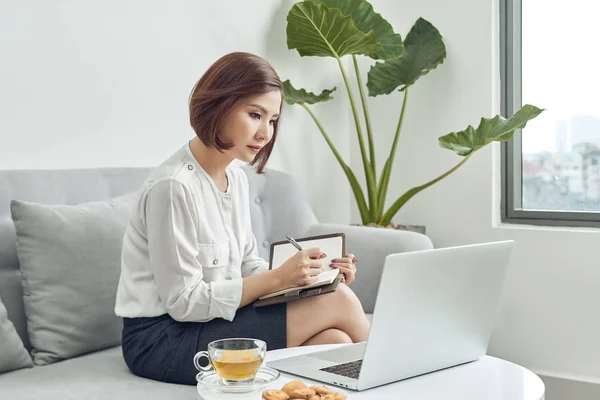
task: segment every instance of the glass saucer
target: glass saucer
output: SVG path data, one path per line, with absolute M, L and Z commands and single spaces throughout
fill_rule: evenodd
M 211 391 L 219 393 L 245 393 L 259 391 L 265 388 L 278 379 L 281 374 L 277 370 L 264 366 L 261 367 L 252 381 L 236 384 L 223 384 L 215 371 L 201 372 L 197 374 L 196 379 L 199 385 Z

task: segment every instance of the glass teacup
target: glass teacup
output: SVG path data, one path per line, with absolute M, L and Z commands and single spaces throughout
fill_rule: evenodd
M 206 372 L 214 369 L 223 383 L 227 385 L 251 382 L 255 377 L 263 362 L 266 351 L 266 343 L 262 340 L 246 338 L 219 339 L 208 344 L 208 351 L 203 351 L 199 352 L 195 355 L 193 360 L 195 366 L 198 370 Z M 203 357 L 208 358 L 209 364 L 204 367 L 199 364 L 199 360 Z

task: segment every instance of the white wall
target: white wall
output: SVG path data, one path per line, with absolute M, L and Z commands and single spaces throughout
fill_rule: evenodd
M 516 243 L 498 323 L 491 341 L 490 353 L 517 362 L 543 374 L 564 376 L 600 382 L 600 295 L 598 288 L 600 269 L 597 253 L 600 230 L 539 228 L 499 225 L 499 146 L 483 149 L 453 175 L 417 195 L 397 215 L 396 222 L 424 224 L 435 245 L 439 247 L 514 238 Z M 411 90 L 404 127 L 400 142 L 388 200 L 390 204 L 407 189 L 426 182 L 443 173 L 459 162 L 460 158 L 450 151 L 439 148 L 437 138 L 447 133 L 464 129 L 470 124 L 477 126 L 480 116 L 491 117 L 499 112 L 498 0 L 459 0 L 448 2 L 429 0 L 395 2 L 383 0 L 372 0 L 375 10 L 383 15 L 403 37 L 420 15 L 432 23 L 442 32 L 447 49 L 447 59 L 441 66 L 418 82 Z M 387 155 L 401 106 L 401 93 L 369 100 L 379 151 L 378 163 L 383 163 Z M 361 168 L 358 153 L 354 145 L 351 162 L 356 171 Z M 365 77 L 371 62 L 365 59 L 361 66 Z M 358 215 L 353 207 L 353 220 Z
M 314 91 L 340 83 L 324 76 L 336 66 L 334 62 L 320 58 L 303 59 L 294 51 L 288 50 L 285 41 L 285 18 L 293 1 L 263 0 L 259 4 L 242 0 L 221 2 L 188 0 L 167 1 L 159 0 L 96 1 L 40 0 L 1 0 L 0 8 L 0 169 L 25 169 L 82 168 L 128 166 L 155 166 L 194 136 L 188 122 L 187 100 L 192 87 L 206 69 L 221 56 L 232 51 L 247 51 L 263 56 L 270 61 L 283 79 L 291 79 L 297 85 Z M 269 166 L 292 173 L 304 189 L 319 218 L 336 222 L 347 222 L 349 205 L 344 177 L 306 112 L 299 107 L 285 105 L 280 136 Z M 333 101 L 316 111 L 327 126 L 335 127 L 329 131 L 344 156 L 349 156 L 349 147 L 345 138 L 345 118 L 340 123 L 339 112 L 344 99 Z M 323 194 L 331 201 L 318 202 Z M 324 169 L 332 170 L 326 174 L 319 173 Z

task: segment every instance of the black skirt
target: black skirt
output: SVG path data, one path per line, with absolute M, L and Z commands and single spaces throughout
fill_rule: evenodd
M 286 303 L 257 308 L 251 305 L 238 309 L 232 322 L 219 318 L 204 323 L 196 322 L 177 322 L 167 314 L 158 317 L 140 318 L 123 318 L 122 349 L 126 364 L 135 375 L 164 382 L 195 385 L 197 371 L 193 363 L 193 357 L 197 352 L 207 350 L 208 343 L 221 339 L 240 337 L 260 339 L 267 343 L 267 350 L 285 348 L 287 343 L 286 319 L 287 315 Z

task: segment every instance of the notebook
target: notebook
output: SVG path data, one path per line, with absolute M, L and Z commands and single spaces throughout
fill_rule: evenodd
M 337 285 L 341 279 L 341 275 L 337 269 L 331 269 L 329 266 L 331 258 L 339 258 L 345 255 L 345 233 L 334 233 L 330 234 L 294 239 L 305 249 L 317 247 L 328 256 L 320 260 L 322 271 L 316 282 L 303 286 L 287 288 L 261 297 L 253 304 L 257 307 L 264 305 L 275 304 L 335 291 Z M 286 240 L 272 243 L 270 251 L 270 269 L 275 269 L 282 265 L 286 260 L 295 255 L 298 251 L 293 245 Z

